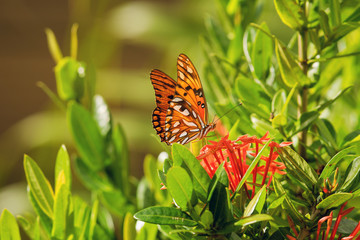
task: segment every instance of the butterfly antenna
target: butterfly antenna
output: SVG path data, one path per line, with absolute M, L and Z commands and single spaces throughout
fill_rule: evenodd
M 242 104 L 240 101 L 239 103 L 230 109 L 222 115 L 222 116 L 215 120 L 215 115 L 214 118 L 213 123 L 215 123 L 223 117 L 232 111 L 237 107 L 242 105 Z

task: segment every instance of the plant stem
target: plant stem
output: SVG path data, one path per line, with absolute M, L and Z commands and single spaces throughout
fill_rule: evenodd
M 308 63 L 307 49 L 308 45 L 308 40 L 307 38 L 308 32 L 306 27 L 299 31 L 298 38 L 298 54 L 299 58 L 300 66 L 304 74 L 307 75 L 309 66 Z M 307 111 L 308 97 L 308 88 L 307 86 L 303 86 L 303 87 L 299 89 L 298 98 L 297 97 L 298 103 L 298 117 L 299 119 L 301 115 Z M 305 160 L 306 156 L 306 147 L 305 149 L 307 142 L 307 130 L 305 127 L 299 134 L 299 143 L 298 152 Z M 306 3 L 305 1 L 303 8 L 304 6 L 304 11 L 306 16 Z

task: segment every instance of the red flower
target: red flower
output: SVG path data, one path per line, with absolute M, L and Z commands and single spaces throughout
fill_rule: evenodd
M 209 145 L 205 145 L 201 150 L 197 159 L 202 160 L 201 164 L 210 176 L 212 178 L 220 164 L 224 161 L 224 168 L 227 173 L 229 180 L 230 189 L 234 192 L 243 177 L 249 166 L 249 162 L 253 160 L 249 156 L 256 157 L 258 154 L 261 147 L 270 139 L 267 132 L 263 137 L 259 138 L 252 136 L 244 135 L 239 137 L 234 141 L 229 140 L 227 135 L 217 142 L 211 140 Z M 252 170 L 252 182 L 246 182 L 252 184 L 252 198 L 255 194 L 255 189 L 257 185 L 257 175 L 261 175 L 263 177 L 260 185 L 264 185 L 267 179 L 269 179 L 267 185 L 269 185 L 275 173 L 284 174 L 285 165 L 282 163 L 275 161 L 278 156 L 277 149 L 291 144 L 292 143 L 286 142 L 279 144 L 275 142 L 271 142 L 268 146 L 270 148 L 268 156 L 262 156 L 261 159 L 266 164 L 258 165 Z M 246 191 L 249 187 L 245 184 Z M 249 192 L 247 190 L 246 192 L 250 198 Z M 270 171 L 270 177 L 268 175 Z

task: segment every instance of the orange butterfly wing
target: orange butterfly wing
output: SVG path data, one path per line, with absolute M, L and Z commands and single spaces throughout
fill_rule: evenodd
M 178 77 L 176 82 L 165 74 L 158 70 L 153 70 L 151 79 L 155 90 L 157 106 L 153 114 L 153 125 L 161 139 L 163 141 L 170 145 L 175 142 L 182 144 L 185 144 L 199 138 L 203 138 L 209 131 L 215 127 L 215 124 L 207 124 L 207 107 L 205 98 L 199 76 L 194 66 L 187 56 L 180 53 L 177 63 Z M 169 96 L 173 98 L 166 103 L 163 102 L 169 98 Z M 162 83 L 162 88 L 157 87 Z M 158 77 L 160 72 L 161 74 L 161 78 Z
M 161 141 L 165 141 L 165 121 L 167 110 L 169 107 L 170 102 L 174 97 L 176 82 L 170 77 L 161 71 L 156 69 L 155 69 L 150 72 L 150 77 L 153 87 L 155 91 L 156 101 L 157 106 L 154 110 L 152 116 L 152 120 L 153 126 L 157 132 L 161 139 Z

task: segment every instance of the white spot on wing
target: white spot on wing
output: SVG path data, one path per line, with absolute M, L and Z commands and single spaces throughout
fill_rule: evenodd
M 181 120 L 185 123 L 184 124 L 190 127 L 197 127 L 197 125 L 193 122 L 185 121 L 187 120 L 183 119 Z
M 181 105 L 176 105 L 173 107 L 176 111 L 180 112 Z
M 180 79 L 184 80 L 185 79 L 185 75 L 180 71 L 178 71 L 178 76 L 179 74 Z
M 178 121 L 176 121 L 173 126 L 175 128 L 180 125 L 180 122 Z
M 178 61 L 178 64 L 182 67 L 184 67 L 184 65 L 182 61 Z
M 179 137 L 183 137 L 187 135 L 187 132 L 186 131 L 182 132 L 179 136 Z
M 192 110 L 192 115 L 193 113 L 194 118 L 197 118 L 197 113 L 196 115 L 195 111 Z
M 187 70 L 191 75 L 193 72 L 193 70 L 188 66 L 187 65 Z
M 172 130 L 173 135 L 174 134 L 180 131 L 180 129 L 178 128 L 174 128 L 176 129 Z
M 187 143 L 189 138 L 187 137 L 180 143 L 183 144 Z
M 184 116 L 189 116 L 190 114 L 190 113 L 187 109 L 183 109 L 185 110 L 181 112 Z
M 176 136 L 173 136 L 168 142 L 170 143 L 175 140 Z
M 171 101 L 174 102 L 181 102 L 184 100 L 178 97 L 176 97 Z
M 193 129 L 190 129 L 190 132 L 198 132 L 200 130 L 197 128 Z

